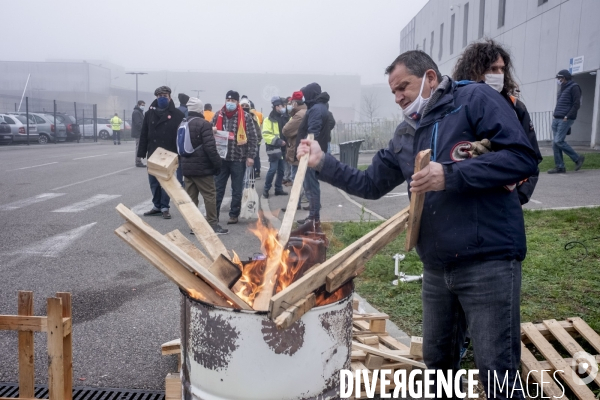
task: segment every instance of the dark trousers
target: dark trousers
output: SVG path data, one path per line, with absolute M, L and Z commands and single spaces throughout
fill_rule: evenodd
M 578 161 L 580 157 L 565 140 L 569 130 L 576 120 L 569 120 L 565 121 L 562 119 L 554 118 L 551 126 L 553 133 L 553 142 L 552 144 L 555 164 L 557 168 L 561 169 L 565 168 L 563 156 L 563 152 L 568 155 L 575 164 Z
M 209 224 L 214 227 L 216 226 L 218 222 L 216 202 L 216 192 L 214 176 L 210 175 L 206 176 L 186 176 L 184 179 L 186 191 L 197 207 L 199 203 L 199 194 L 201 195 L 204 201 L 206 212 L 206 219 Z
M 284 160 L 280 158 L 279 160 L 274 161 L 269 163 L 269 169 L 265 178 L 264 191 L 267 192 L 270 190 L 273 182 L 273 178 L 275 177 L 275 192 L 279 193 L 283 191 L 283 187 L 282 185 L 284 173 Z
M 121 139 L 121 134 L 120 130 L 113 130 L 113 139 L 114 143 L 120 143 Z
M 428 369 L 436 369 L 446 371 L 451 368 L 455 373 L 460 367 L 460 351 L 465 338 L 467 327 L 472 341 L 476 364 L 483 387 L 488 390 L 488 370 L 490 374 L 490 397 L 494 396 L 494 371 L 500 383 L 508 373 L 508 396 L 505 387 L 500 394 L 500 388 L 496 388 L 496 398 L 505 399 L 510 397 L 519 366 L 521 353 L 520 322 L 521 263 L 515 260 L 494 260 L 457 263 L 443 267 L 434 267 L 424 266 L 424 273 L 422 289 L 423 313 L 423 357 Z M 515 390 L 515 398 L 523 399 L 522 392 Z
M 152 200 L 154 209 L 162 211 L 169 211 L 170 205 L 170 198 L 166 192 L 162 187 L 159 182 L 157 178 L 150 174 L 148 175 L 152 196 Z M 175 176 L 182 186 L 184 185 L 183 181 L 183 177 L 181 173 L 181 166 L 178 166 Z
M 254 169 L 255 175 L 260 175 L 261 170 L 260 151 L 260 144 L 258 144 L 257 147 L 257 151 L 256 155 L 254 159 Z
M 309 213 L 308 218 L 318 221 L 320 220 L 320 210 L 321 206 L 320 201 L 320 185 L 316 175 L 316 171 L 311 168 L 307 168 L 304 183 L 304 190 L 307 197 L 309 201 Z
M 217 197 L 217 219 L 219 218 L 221 206 L 229 178 L 231 177 L 232 194 L 232 198 L 229 216 L 237 218 L 239 216 L 241 209 L 241 203 L 243 188 L 243 181 L 246 167 L 244 161 L 227 161 L 223 160 L 220 172 L 215 178 Z

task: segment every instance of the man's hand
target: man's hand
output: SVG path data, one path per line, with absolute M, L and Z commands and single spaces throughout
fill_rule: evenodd
M 445 177 L 442 164 L 435 162 L 430 162 L 424 169 L 412 175 L 412 181 L 410 185 L 410 191 L 415 194 L 428 192 L 431 191 L 440 191 L 445 189 Z
M 308 167 L 314 168 L 319 163 L 321 159 L 324 155 L 318 142 L 314 140 L 302 139 L 297 151 L 297 159 L 300 160 L 300 158 L 306 154 L 309 154 Z
M 247 158 L 246 162 L 246 166 L 248 167 L 252 167 L 254 164 L 254 159 L 250 158 Z

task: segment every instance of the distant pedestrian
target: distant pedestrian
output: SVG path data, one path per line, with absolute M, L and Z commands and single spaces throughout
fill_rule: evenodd
M 214 112 L 212 110 L 212 106 L 210 103 L 206 103 L 204 106 L 204 117 L 208 122 L 212 122 L 214 116 Z
M 156 100 L 153 101 L 148 111 L 145 115 L 140 136 L 140 141 L 137 156 L 141 158 L 149 158 L 159 146 L 172 152 L 177 153 L 177 131 L 180 124 L 184 117 L 184 114 L 176 108 L 174 103 L 171 98 L 171 89 L 166 86 L 161 86 L 155 90 Z M 161 186 L 157 178 L 149 174 L 149 181 L 152 194 L 153 209 L 143 214 L 146 216 L 157 216 L 162 215 L 163 218 L 170 219 L 169 207 L 170 199 L 168 195 Z M 177 178 L 183 186 L 183 183 L 178 172 Z
M 297 91 L 292 94 L 288 107 L 288 111 L 291 118 L 284 127 L 282 132 L 286 142 L 286 150 L 285 159 L 291 166 L 291 180 L 293 183 L 298 167 L 298 161 L 296 158 L 297 136 L 300 125 L 306 113 L 307 108 L 303 100 L 303 95 L 301 91 Z
M 287 121 L 285 114 L 286 110 L 281 97 L 274 96 L 271 101 L 272 103 L 272 110 L 268 117 L 263 121 L 262 132 L 266 146 L 266 150 L 269 162 L 269 169 L 266 176 L 263 192 L 263 197 L 269 198 L 269 192 L 275 177 L 275 196 L 289 194 L 284 191 L 282 185 L 284 173 L 284 161 L 282 148 L 285 148 L 286 142 L 281 137 L 281 132 Z
M 239 104 L 240 97 L 238 92 L 231 90 L 226 93 L 226 102 L 222 109 L 215 114 L 212 123 L 216 130 L 229 132 L 229 138 L 226 156 L 222 163 L 220 172 L 215 179 L 217 194 L 217 214 L 219 215 L 228 180 L 231 176 L 232 196 L 228 224 L 236 224 L 240 213 L 243 188 L 243 183 L 246 167 L 253 167 L 257 146 L 257 136 L 251 115 L 245 113 Z
M 186 191 L 197 207 L 199 203 L 198 195 L 202 196 L 206 211 L 206 219 L 216 234 L 227 234 L 228 230 L 221 227 L 218 223 L 216 200 L 216 190 L 214 176 L 220 172 L 222 161 L 218 153 L 211 123 L 204 119 L 202 101 L 193 97 L 187 100 L 188 116 L 188 124 L 192 146 L 196 149 L 192 155 L 180 158 Z
M 284 169 L 283 186 L 292 186 L 293 182 L 292 178 L 291 165 L 287 160 L 285 156 L 286 154 L 287 148 L 283 148 L 284 162 Z M 291 116 L 290 113 L 292 109 L 291 102 L 291 95 L 286 98 L 282 98 L 285 108 L 285 115 L 286 123 L 290 120 Z
M 578 84 L 572 81 L 572 76 L 568 70 L 562 70 L 556 75 L 557 83 L 560 87 L 557 97 L 557 101 L 553 116 L 552 128 L 553 134 L 553 150 L 554 154 L 555 168 L 549 170 L 548 174 L 565 173 L 566 171 L 563 159 L 563 152 L 569 156 L 575 164 L 575 171 L 579 170 L 583 164 L 585 158 L 583 154 L 577 154 L 565 140 L 569 130 L 577 118 L 577 113 L 581 103 L 581 90 Z
M 254 165 L 255 179 L 260 180 L 261 174 L 260 147 L 263 139 L 261 134 L 257 143 L 257 150 L 256 155 L 254 161 L 255 161 Z M 262 124 L 264 119 L 262 113 L 255 109 L 254 103 L 249 99 L 250 105 L 250 112 L 255 116 L 259 126 L 262 130 Z
M 121 143 L 121 124 L 124 122 L 119 118 L 118 113 L 115 113 L 111 120 L 110 120 L 113 133 L 113 137 L 114 145 L 120 145 Z
M 140 158 L 137 154 L 139 149 L 140 135 L 142 129 L 144 117 L 145 101 L 139 100 L 132 113 L 132 118 L 131 137 L 135 139 L 136 146 L 135 151 L 135 163 L 136 167 L 145 167 Z
M 180 103 L 180 107 L 177 107 L 184 115 L 186 119 L 188 116 L 188 112 L 187 103 L 190 97 L 187 95 L 183 93 L 179 93 L 178 95 L 178 99 Z

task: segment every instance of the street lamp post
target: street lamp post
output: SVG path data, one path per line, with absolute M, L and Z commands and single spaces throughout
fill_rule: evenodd
M 135 100 L 136 102 L 139 101 L 138 92 L 138 75 L 144 75 L 148 73 L 142 72 L 128 72 L 125 74 L 129 74 L 137 76 L 136 77 L 136 98 Z

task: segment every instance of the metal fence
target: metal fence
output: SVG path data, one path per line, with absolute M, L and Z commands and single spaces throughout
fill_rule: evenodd
M 331 149 L 333 154 L 339 153 L 339 144 L 350 141 L 360 140 L 364 140 L 360 151 L 369 150 L 378 150 L 387 147 L 394 134 L 396 128 L 402 120 L 375 120 L 371 122 L 350 122 L 348 123 L 338 122 L 332 132 Z
M 536 132 L 536 136 L 538 141 L 553 141 L 553 136 L 552 129 L 551 129 L 553 117 L 553 111 L 546 111 L 544 112 L 534 112 L 530 113 L 531 118 L 534 128 Z

